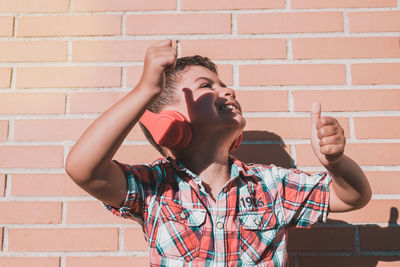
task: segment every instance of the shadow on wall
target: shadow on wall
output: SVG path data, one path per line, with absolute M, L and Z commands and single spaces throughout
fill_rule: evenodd
M 356 225 L 350 224 L 344 221 L 334 220 L 330 220 L 325 224 L 321 224 L 310 229 L 290 228 L 288 236 L 289 263 L 290 267 L 365 267 L 386 266 L 400 266 L 400 226 L 398 223 L 399 210 L 393 206 L 388 213 L 388 226 L 384 227 L 374 224 Z M 273 164 L 286 168 L 295 168 L 294 161 L 290 156 L 288 149 L 279 135 L 266 131 L 244 131 L 244 141 L 238 150 L 232 153 L 236 157 L 243 161 L 248 163 Z
M 321 227 L 317 227 L 309 229 L 289 229 L 289 235 L 288 246 L 290 261 L 290 267 L 351 267 L 400 266 L 400 226 L 398 223 L 398 208 L 392 207 L 390 211 L 388 226 L 384 227 L 375 224 L 355 225 L 339 220 L 328 220 L 326 224 L 321 224 Z
M 243 161 L 247 163 L 270 164 L 286 168 L 291 168 L 295 167 L 294 162 L 288 152 L 289 151 L 285 144 L 280 136 L 274 133 L 266 131 L 244 131 L 243 136 L 243 142 L 240 146 L 238 150 L 232 153 L 232 155 Z

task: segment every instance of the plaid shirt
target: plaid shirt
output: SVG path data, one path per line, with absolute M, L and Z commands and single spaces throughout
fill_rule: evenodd
M 110 211 L 121 217 L 133 219 L 141 223 L 150 252 L 150 266 L 287 266 L 286 238 L 288 226 L 309 227 L 319 221 L 326 221 L 329 198 L 329 183 L 332 179 L 326 172 L 310 176 L 296 169 L 286 169 L 271 165 L 246 164 L 230 156 L 231 177 L 213 202 L 203 186 L 199 177 L 172 158 L 163 158 L 146 165 L 127 165 L 114 160 L 124 172 L 129 186 L 127 198 L 120 209 L 104 204 Z

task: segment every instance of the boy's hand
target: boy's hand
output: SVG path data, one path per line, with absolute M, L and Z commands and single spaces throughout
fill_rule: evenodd
M 177 52 L 176 43 L 169 39 L 156 43 L 148 48 L 145 56 L 144 63 L 143 72 L 141 78 L 139 82 L 140 87 L 147 91 L 151 92 L 155 94 L 159 94 L 165 87 L 165 72 L 175 67 L 177 56 Z
M 315 154 L 321 163 L 326 167 L 328 167 L 333 164 L 339 161 L 342 157 L 344 153 L 345 142 L 344 131 L 336 119 L 332 117 L 320 117 L 321 113 L 321 104 L 318 102 L 313 102 L 311 108 L 311 141 L 313 148 Z

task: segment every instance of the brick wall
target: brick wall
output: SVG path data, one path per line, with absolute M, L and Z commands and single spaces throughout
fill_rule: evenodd
M 236 155 L 247 161 L 289 166 L 293 163 L 307 171 L 321 170 L 309 146 L 309 107 L 312 100 L 320 100 L 324 114 L 339 118 L 346 132 L 348 154 L 358 162 L 367 173 L 373 189 L 373 197 L 368 206 L 355 212 L 330 214 L 330 223 L 308 230 L 291 230 L 289 236 L 290 266 L 400 266 L 400 231 L 398 216 L 400 204 L 400 0 L 249 0 L 245 1 L 181 0 L 0 0 L 0 266 L 61 267 L 145 266 L 148 261 L 146 247 L 139 225 L 112 216 L 96 201 L 71 182 L 64 170 L 66 156 L 76 140 L 93 120 L 130 90 L 139 79 L 146 47 L 159 40 L 169 38 L 179 40 L 178 50 L 181 56 L 199 53 L 210 57 L 218 63 L 222 80 L 236 89 L 248 121 L 244 143 Z M 139 130 L 134 127 L 115 157 L 126 163 L 149 162 L 159 155 L 147 144 Z

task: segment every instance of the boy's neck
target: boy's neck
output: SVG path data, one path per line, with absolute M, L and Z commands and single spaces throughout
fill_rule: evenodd
M 212 151 L 207 152 L 203 151 L 204 152 L 199 152 L 193 153 L 189 156 L 179 155 L 177 158 L 184 166 L 194 173 L 198 175 L 202 182 L 206 184 L 206 189 L 210 195 L 215 199 L 215 197 L 230 178 L 230 174 L 229 155 L 225 152 L 216 153 L 216 151 Z M 207 190 L 208 186 L 209 190 Z

